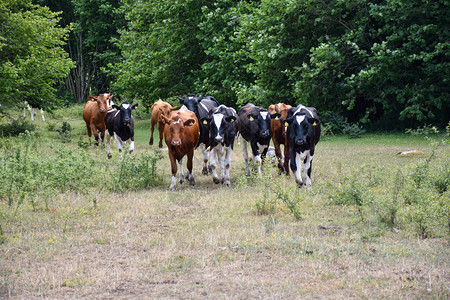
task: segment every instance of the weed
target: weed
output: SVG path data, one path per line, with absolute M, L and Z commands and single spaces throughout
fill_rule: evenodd
M 60 127 L 56 129 L 56 132 L 58 132 L 60 138 L 63 143 L 69 143 L 71 140 L 71 134 L 72 128 L 70 124 L 68 122 L 64 121 Z

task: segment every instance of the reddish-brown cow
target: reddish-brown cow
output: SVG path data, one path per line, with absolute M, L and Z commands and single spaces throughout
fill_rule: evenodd
M 278 166 L 280 170 L 286 172 L 287 175 L 289 175 L 289 150 L 287 146 L 287 142 L 286 138 L 285 127 L 280 121 L 286 119 L 288 111 L 292 106 L 281 103 L 276 104 L 269 105 L 268 111 L 272 114 L 277 113 L 281 114 L 281 118 L 272 119 L 271 122 L 272 138 L 275 150 L 276 157 L 278 158 Z M 281 149 L 281 145 L 284 145 L 284 155 L 282 155 Z
M 151 136 L 150 138 L 149 145 L 153 145 L 153 140 L 154 128 L 156 124 L 158 124 L 159 138 L 159 148 L 162 148 L 162 142 L 165 124 L 164 120 L 161 118 L 161 114 L 169 118 L 172 112 L 172 111 L 176 109 L 178 107 L 172 107 L 170 104 L 159 99 L 159 100 L 154 103 L 151 108 Z
M 199 136 L 199 125 L 195 113 L 183 108 L 178 111 L 172 113 L 171 117 L 167 117 L 161 114 L 161 119 L 165 121 L 164 135 L 166 143 L 168 147 L 168 152 L 171 163 L 172 178 L 169 190 L 176 190 L 176 184 L 177 162 L 178 162 L 180 168 L 179 181 L 181 185 L 184 181 L 184 178 L 182 164 L 183 157 L 187 154 L 187 175 L 186 177 L 191 185 L 195 185 L 195 182 L 193 174 L 193 162 L 194 148 L 197 143 Z
M 104 140 L 105 132 L 105 118 L 107 111 L 111 108 L 113 95 L 104 93 L 94 97 L 89 95 L 89 101 L 87 101 L 84 107 L 83 114 L 83 118 L 86 124 L 87 132 L 89 139 L 90 144 L 91 142 L 91 137 L 93 132 L 96 141 L 96 145 Z

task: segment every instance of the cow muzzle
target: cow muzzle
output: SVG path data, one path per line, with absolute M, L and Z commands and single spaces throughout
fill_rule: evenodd
M 267 130 L 265 131 L 263 131 L 260 133 L 261 137 L 266 138 L 270 136 L 269 133 L 269 131 Z
M 173 140 L 171 144 L 174 146 L 177 146 L 181 145 L 181 141 L 179 140 Z
M 222 143 L 224 140 L 224 138 L 222 137 L 215 137 L 214 141 L 218 143 Z
M 306 144 L 306 141 L 302 139 L 296 139 L 295 142 L 296 145 L 302 146 Z
M 101 114 L 102 113 L 106 112 L 106 109 L 102 108 L 100 110 Z

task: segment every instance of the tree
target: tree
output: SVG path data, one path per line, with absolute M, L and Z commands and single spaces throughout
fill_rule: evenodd
M 70 29 L 69 27 L 62 28 L 58 26 L 59 14 L 52 12 L 47 8 L 32 4 L 30 0 L 5 0 L 0 3 L 0 96 L 3 102 L 7 102 L 19 105 L 25 100 L 45 108 L 53 108 L 58 101 L 55 96 L 56 84 L 66 77 L 73 64 L 62 47 Z

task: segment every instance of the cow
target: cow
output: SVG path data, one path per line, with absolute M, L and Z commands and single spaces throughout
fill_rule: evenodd
M 237 114 L 234 109 L 221 104 L 220 106 L 212 109 L 208 118 L 204 118 L 200 119 L 200 123 L 207 123 L 209 126 L 210 153 L 209 160 L 214 183 L 218 184 L 220 180 L 217 173 L 216 155 L 218 159 L 221 167 L 222 184 L 226 186 L 231 186 L 229 172 L 235 137 L 237 132 L 236 127 Z
M 23 117 L 25 120 L 26 116 L 26 112 L 27 108 L 30 112 L 32 122 L 33 121 L 35 120 L 36 113 L 36 109 L 40 110 L 41 116 L 43 121 L 45 122 L 44 112 L 43 108 L 38 105 L 30 103 L 27 101 L 24 102 L 25 105 L 24 110 L 24 115 Z
M 182 107 L 181 109 L 172 113 L 170 117 L 163 115 L 160 116 L 165 123 L 164 134 L 165 141 L 168 147 L 168 153 L 171 164 L 172 178 L 169 190 L 176 190 L 176 185 L 177 161 L 180 169 L 179 180 L 180 184 L 184 183 L 183 167 L 182 165 L 184 156 L 187 156 L 187 175 L 186 177 L 191 185 L 195 185 L 195 182 L 193 174 L 193 162 L 194 150 L 199 138 L 199 128 L 198 121 L 194 113 L 190 111 L 186 107 Z
M 287 118 L 283 121 L 286 127 L 286 135 L 289 149 L 290 161 L 290 167 L 295 176 L 295 180 L 298 186 L 298 187 L 307 186 L 311 186 L 311 180 L 312 162 L 316 144 L 320 141 L 321 126 L 315 107 L 306 107 L 301 104 L 288 110 Z M 301 168 L 303 163 L 303 171 L 301 174 Z
M 292 106 L 281 103 L 276 104 L 269 105 L 268 111 L 272 114 L 276 113 L 280 113 L 282 117 L 273 119 L 272 118 L 271 123 L 272 139 L 274 147 L 275 155 L 278 160 L 278 167 L 281 172 L 285 172 L 289 176 L 289 150 L 286 139 L 285 127 L 281 120 L 286 118 L 288 111 Z M 283 154 L 281 151 L 281 145 L 284 145 Z
M 107 131 L 106 133 L 108 150 L 107 155 L 109 160 L 112 156 L 110 146 L 110 141 L 112 136 L 114 136 L 121 158 L 122 156 L 123 144 L 129 141 L 129 153 L 132 153 L 134 149 L 134 122 L 132 114 L 132 110 L 137 108 L 138 104 L 131 105 L 131 104 L 127 102 L 123 102 L 120 106 L 114 105 L 111 107 L 116 110 L 109 110 L 105 117 L 105 123 Z
M 271 137 L 271 120 L 282 116 L 278 113 L 272 114 L 266 109 L 252 104 L 247 104 L 241 108 L 238 115 L 239 129 L 241 137 L 243 152 L 246 168 L 247 175 L 250 175 L 250 170 L 248 164 L 249 156 L 248 158 L 247 142 L 250 142 L 254 162 L 258 163 L 258 173 L 261 174 L 261 167 L 269 146 Z
M 112 99 L 114 96 L 109 93 L 104 93 L 94 97 L 89 95 L 89 99 L 86 103 L 83 110 L 83 118 L 86 124 L 87 132 L 89 139 L 91 145 L 91 137 L 93 132 L 96 141 L 95 145 L 97 145 L 104 140 L 105 132 L 105 117 L 108 111 L 113 105 Z
M 177 109 L 177 106 L 173 107 L 170 104 L 159 99 L 159 100 L 154 103 L 151 107 L 151 136 L 149 141 L 149 145 L 153 145 L 153 140 L 154 128 L 156 124 L 159 132 L 159 148 L 160 148 L 164 147 L 162 143 L 165 123 L 162 120 L 160 116 L 163 115 L 169 117 L 173 110 Z
M 219 106 L 218 101 L 214 97 L 210 96 L 203 97 L 201 94 L 197 97 L 193 94 L 189 94 L 184 98 L 179 97 L 180 103 L 186 107 L 190 111 L 194 112 L 198 120 L 209 117 L 209 112 L 214 108 Z M 199 139 L 195 148 L 200 147 L 202 154 L 203 158 L 203 162 L 202 175 L 208 175 L 208 164 L 209 154 L 206 150 L 210 145 L 208 124 L 199 123 L 200 134 Z

